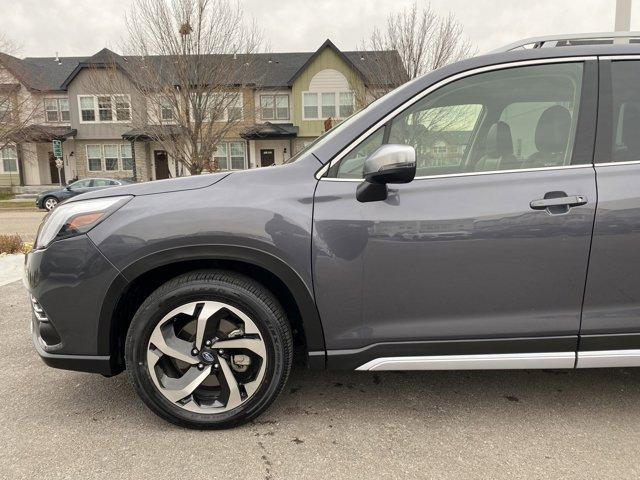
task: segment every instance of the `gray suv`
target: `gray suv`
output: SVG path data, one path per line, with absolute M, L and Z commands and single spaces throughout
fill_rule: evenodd
M 154 412 L 173 423 L 196 428 L 225 428 L 249 421 L 265 410 L 283 388 L 295 359 L 312 368 L 393 370 L 577 368 L 640 366 L 640 44 L 538 48 L 491 54 L 456 63 L 405 84 L 337 126 L 283 166 L 183 178 L 106 189 L 75 197 L 54 209 L 41 224 L 35 250 L 27 256 L 25 280 L 32 301 L 34 346 L 45 362 L 53 367 L 115 375 L 126 369 L 140 397 Z

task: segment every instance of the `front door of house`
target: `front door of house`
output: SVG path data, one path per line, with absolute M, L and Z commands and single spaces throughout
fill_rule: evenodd
M 170 178 L 170 174 L 168 161 L 168 157 L 166 151 L 162 150 L 155 150 L 154 153 L 155 175 L 156 180 L 166 179 Z
M 274 150 L 275 149 L 261 149 L 260 152 L 260 161 L 261 167 L 264 167 L 273 165 L 275 161 Z
M 51 184 L 60 184 L 60 177 L 62 177 L 62 183 L 66 185 L 66 181 L 64 168 L 58 169 L 56 163 L 56 159 L 53 154 L 53 152 L 48 152 L 48 158 L 50 170 L 51 180 Z

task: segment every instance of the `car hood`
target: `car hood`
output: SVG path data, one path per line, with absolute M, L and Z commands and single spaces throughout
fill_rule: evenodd
M 65 189 L 63 188 L 56 188 L 58 189 L 54 189 L 48 190 L 38 193 L 38 198 L 41 198 L 47 195 L 52 194 L 56 194 L 60 193 Z
M 129 184 L 115 187 L 107 188 L 85 193 L 72 198 L 65 203 L 97 198 L 101 198 L 124 195 L 130 195 L 137 196 L 171 192 L 176 191 L 191 190 L 203 188 L 210 186 L 220 181 L 231 174 L 230 172 L 189 176 L 171 179 Z

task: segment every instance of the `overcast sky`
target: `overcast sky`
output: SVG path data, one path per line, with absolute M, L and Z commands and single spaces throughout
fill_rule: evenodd
M 124 13 L 130 5 L 130 0 L 0 0 L 3 31 L 22 46 L 21 51 L 22 56 L 53 56 L 57 50 L 61 56 L 90 55 L 106 46 L 120 52 L 125 32 L 122 20 Z M 553 33 L 608 31 L 613 29 L 615 0 L 432 0 L 431 5 L 436 12 L 443 15 L 452 12 L 463 25 L 467 35 L 482 53 L 520 38 Z M 410 4 L 413 0 L 242 0 L 246 12 L 252 15 L 262 26 L 272 51 L 313 51 L 328 37 L 341 49 L 352 50 L 368 36 L 374 25 L 382 25 L 388 12 L 396 11 Z M 634 0 L 631 29 L 640 29 L 640 0 Z

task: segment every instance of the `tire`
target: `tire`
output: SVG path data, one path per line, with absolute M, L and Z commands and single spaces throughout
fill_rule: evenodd
M 284 311 L 274 296 L 264 287 L 250 278 L 233 272 L 213 270 L 191 272 L 172 279 L 153 292 L 138 309 L 128 330 L 125 347 L 125 360 L 128 373 L 138 395 L 151 410 L 162 418 L 179 426 L 198 429 L 224 429 L 240 425 L 254 419 L 274 401 L 284 387 L 291 369 L 293 354 L 292 333 Z M 189 382 L 197 375 L 197 380 L 204 379 L 188 396 L 178 399 L 197 382 Z M 199 363 L 195 365 L 185 363 L 188 353 Z M 194 353 L 199 337 L 201 342 L 199 353 Z M 249 345 L 250 349 L 242 350 L 243 345 Z
M 54 209 L 55 207 L 59 202 L 57 198 L 52 196 L 47 196 L 43 201 L 43 206 L 45 210 L 50 211 Z

